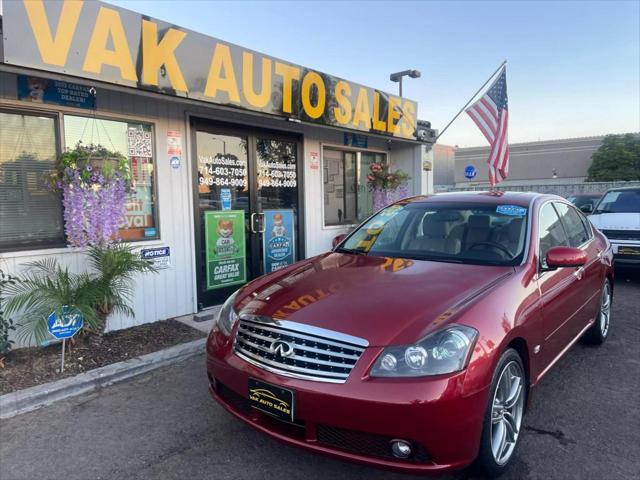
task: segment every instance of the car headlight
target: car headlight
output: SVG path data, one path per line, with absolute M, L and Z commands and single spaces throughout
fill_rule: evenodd
M 217 329 L 226 336 L 230 336 L 232 329 L 239 317 L 234 308 L 235 299 L 237 295 L 238 291 L 236 291 L 225 301 L 218 313 L 214 325 L 214 329 Z
M 379 356 L 369 374 L 375 377 L 412 377 L 447 374 L 459 371 L 465 368 L 470 354 L 478 334 L 475 329 L 461 325 L 455 325 L 429 335 L 419 342 L 413 345 L 395 346 L 386 347 Z

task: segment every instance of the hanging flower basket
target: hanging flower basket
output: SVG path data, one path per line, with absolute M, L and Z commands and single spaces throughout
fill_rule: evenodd
M 51 187 L 62 193 L 63 200 L 65 231 L 70 246 L 83 247 L 90 245 L 104 247 L 119 239 L 118 231 L 125 214 L 126 195 L 131 187 L 131 173 L 128 159 L 120 153 L 111 151 L 100 145 L 84 145 L 80 141 L 74 148 L 63 153 L 56 164 L 56 171 L 52 173 L 50 180 Z
M 408 181 L 410 177 L 406 172 L 399 170 L 392 172 L 389 171 L 389 165 L 385 163 L 372 163 L 369 167 L 370 172 L 367 177 L 368 185 L 373 195 L 373 205 L 374 211 L 378 211 L 387 205 L 406 197 L 408 194 Z

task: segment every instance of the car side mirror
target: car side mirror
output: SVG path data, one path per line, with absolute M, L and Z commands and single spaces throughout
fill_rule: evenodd
M 580 209 L 583 213 L 589 214 L 592 213 L 594 208 L 592 204 L 590 203 L 588 203 L 581 206 Z
M 336 236 L 335 236 L 332 241 L 332 248 L 335 249 L 347 236 L 347 234 L 340 234 Z
M 587 261 L 587 254 L 582 250 L 577 248 L 571 247 L 557 246 L 559 247 L 554 247 L 549 250 L 546 255 L 546 266 L 550 269 L 569 267 L 582 267 Z

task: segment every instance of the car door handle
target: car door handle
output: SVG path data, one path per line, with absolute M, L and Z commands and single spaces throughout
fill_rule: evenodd
M 579 281 L 582 277 L 584 273 L 584 267 L 579 267 L 573 274 Z

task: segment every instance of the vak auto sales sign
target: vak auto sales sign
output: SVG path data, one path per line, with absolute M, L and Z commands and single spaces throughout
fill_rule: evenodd
M 82 77 L 286 117 L 304 121 L 405 138 L 414 138 L 417 114 L 417 103 L 293 64 L 124 9 L 100 2 L 69 0 L 58 2 L 38 0 L 16 0 L 3 3 L 3 63 Z

